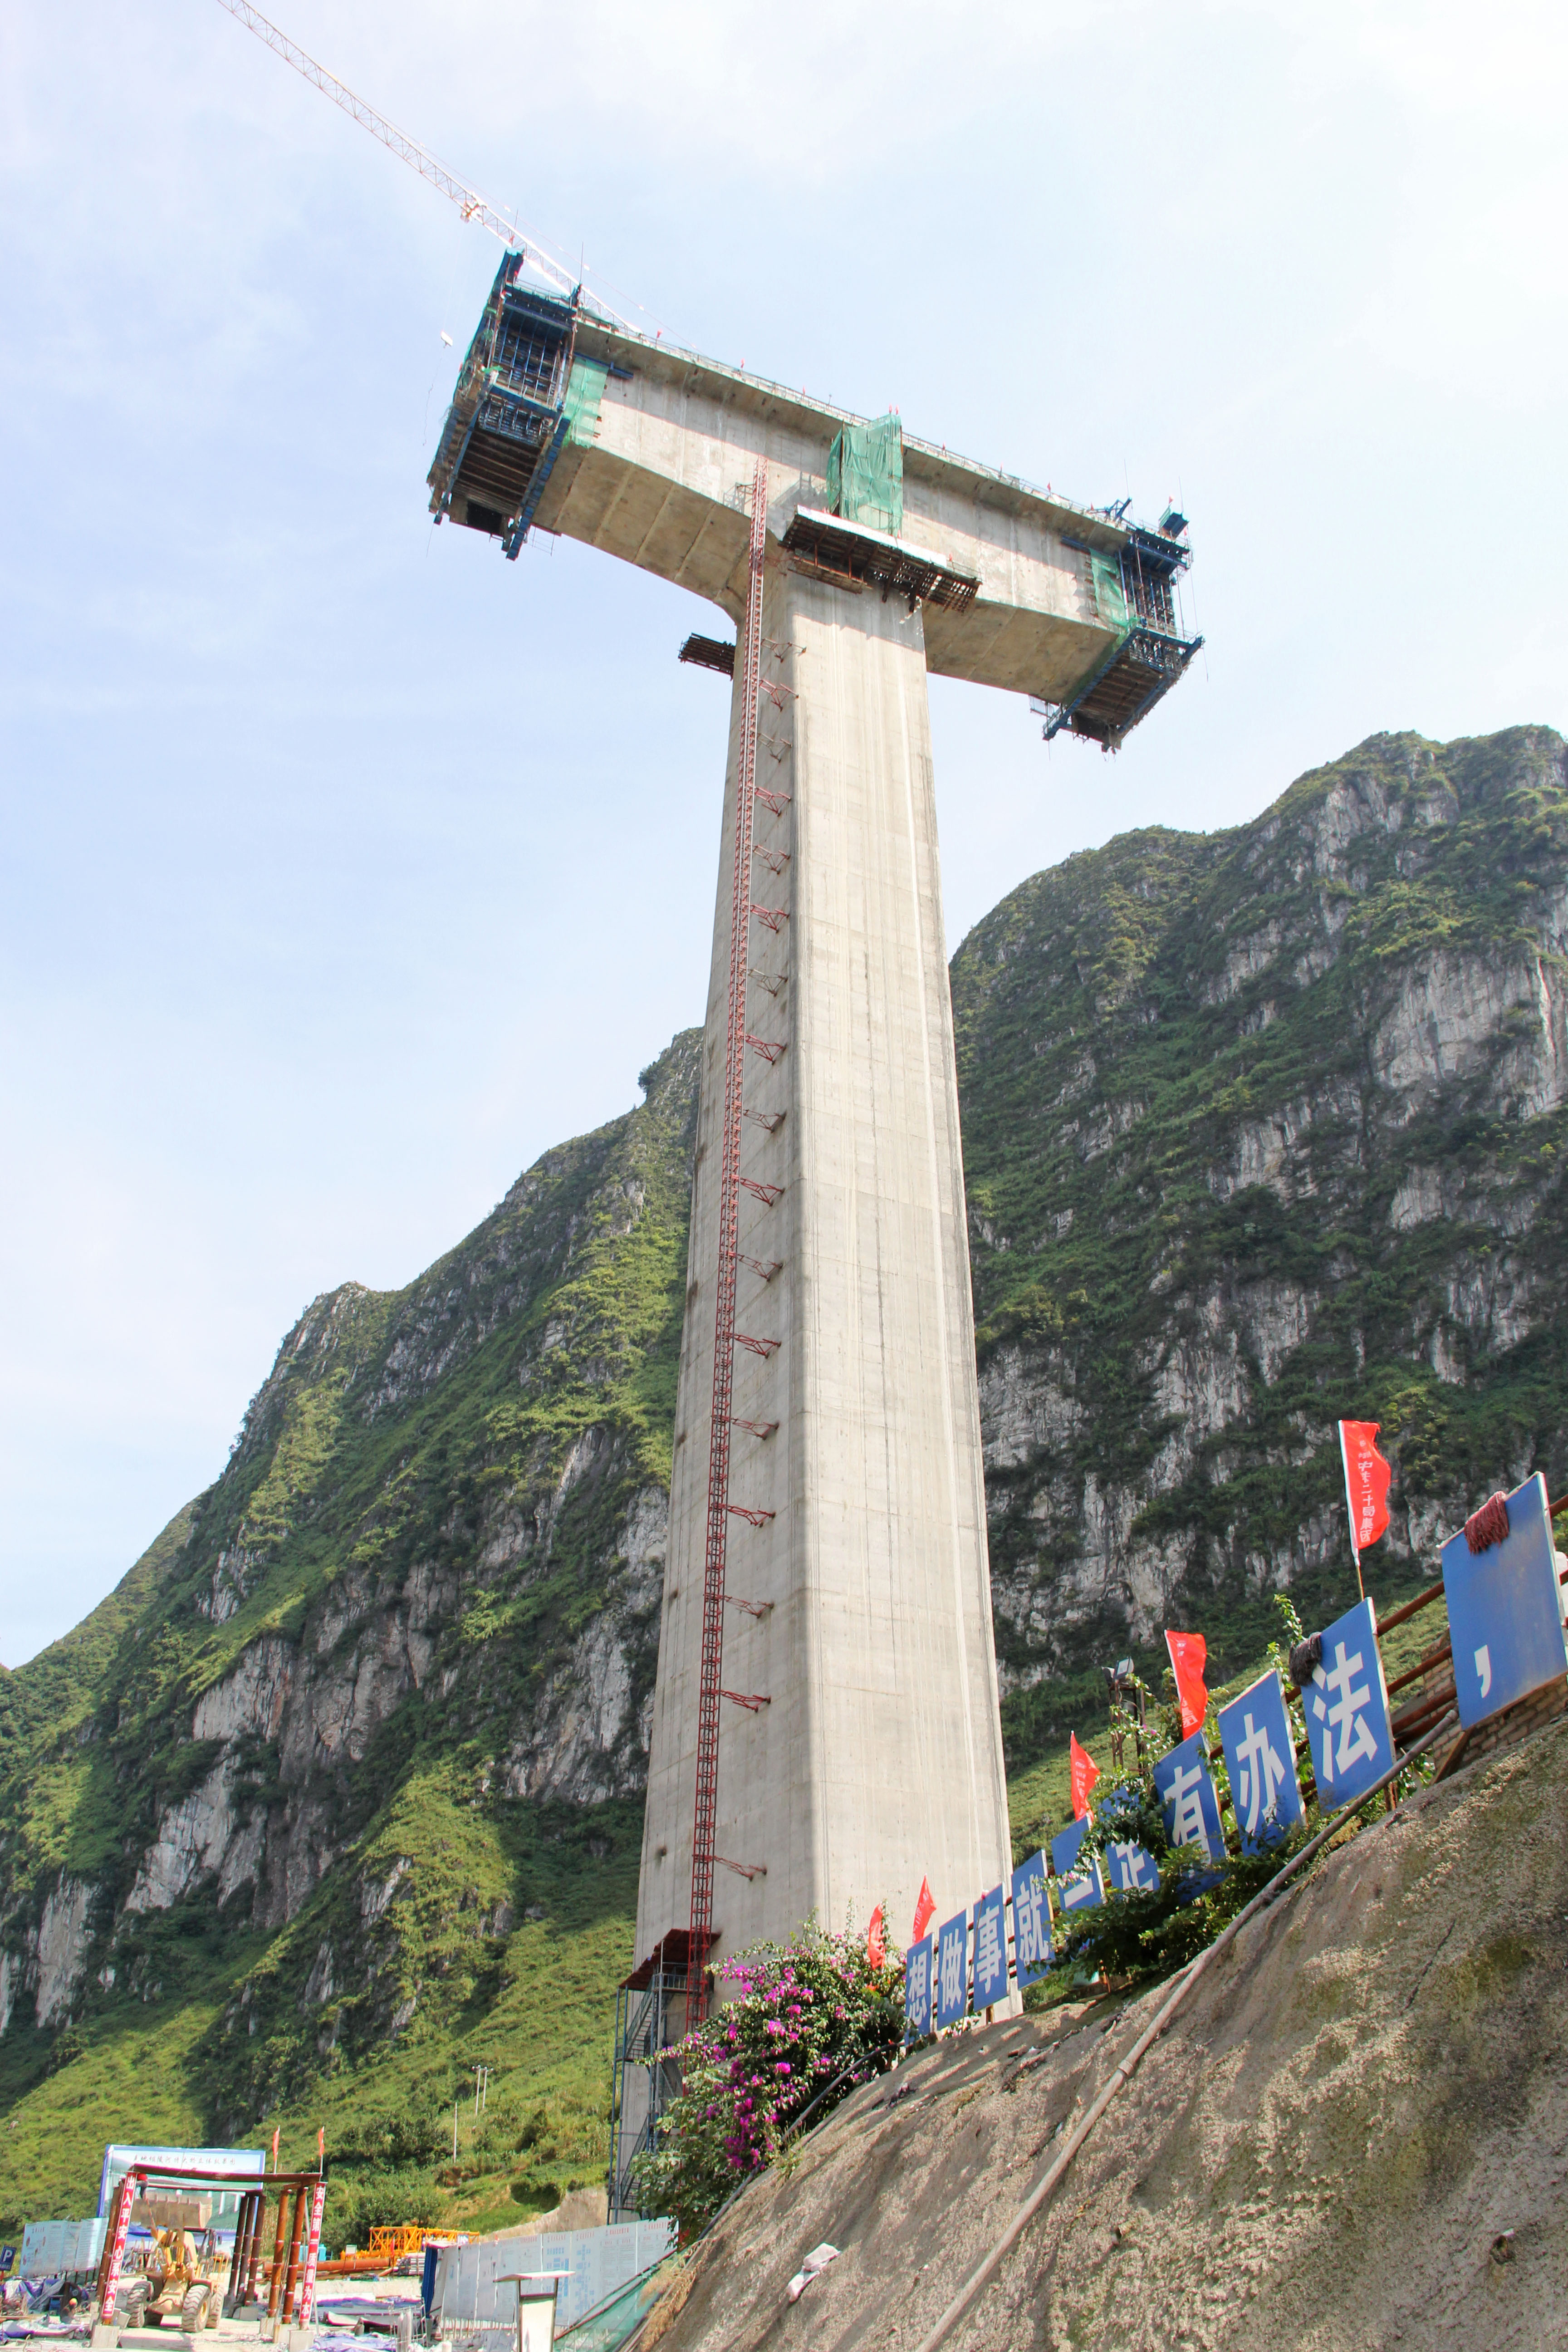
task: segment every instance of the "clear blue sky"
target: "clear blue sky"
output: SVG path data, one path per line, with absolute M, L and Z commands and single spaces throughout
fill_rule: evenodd
M 345 1278 L 400 1286 L 471 1226 L 542 1148 L 626 1109 L 640 1066 L 701 1009 L 715 871 L 726 690 L 674 656 L 705 607 L 582 549 L 541 541 L 511 566 L 477 536 L 429 528 L 422 480 L 452 378 L 500 251 L 214 5 L 12 0 L 0 25 L 0 362 L 7 483 L 0 571 L 5 780 L 0 1656 L 16 1664 L 93 1605 L 184 1498 L 211 1481 L 283 1332 L 310 1297 Z M 1071 850 L 1149 821 L 1208 829 L 1253 815 L 1300 771 L 1384 728 L 1447 737 L 1564 718 L 1565 34 L 1548 6 L 1184 5 L 687 5 L 269 0 L 289 34 L 479 186 L 645 307 L 670 338 L 870 414 L 896 404 L 910 430 L 1087 500 L 1179 499 L 1193 520 L 1195 604 L 1207 656 L 1119 759 L 1041 740 L 1020 700 L 933 682 L 948 929 L 954 942 L 1009 887 Z

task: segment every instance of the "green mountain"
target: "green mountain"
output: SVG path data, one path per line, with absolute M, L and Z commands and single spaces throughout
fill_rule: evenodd
M 540 1160 L 472 1235 L 403 1293 L 345 1287 L 314 1302 L 285 1341 L 226 1465 L 80 1627 L 0 1685 L 0 2222 L 90 2209 L 105 2137 L 259 2139 L 280 2125 L 286 2162 L 328 2132 L 331 2238 L 419 2211 L 487 2227 L 603 2175 L 614 1984 L 629 1964 L 647 1715 L 657 1643 L 700 1038 L 690 1032 L 644 1073 L 644 1106 Z M 1260 1657 L 1282 1586 L 1311 1622 L 1352 1592 L 1332 1423 L 1342 1412 L 1381 1421 L 1398 1471 L 1394 1528 L 1368 1570 L 1381 1599 L 1426 1578 L 1435 1536 L 1500 1480 L 1564 1469 L 1562 1152 L 1567 1089 L 1568 777 L 1560 737 L 1525 729 L 1447 747 L 1386 736 L 1301 779 L 1257 823 L 1208 837 L 1143 832 L 1032 878 L 976 928 L 953 961 L 1004 1711 L 1022 1818 L 1059 1806 L 1059 1748 L 1104 1715 L 1102 1663 L 1129 1649 L 1156 1672 L 1164 1624 L 1204 1629 L 1221 1679 Z M 484 2117 L 465 2111 L 478 2063 L 495 2082 Z
M 1339 1416 L 1378 1421 L 1397 1474 L 1391 1533 L 1366 1565 L 1370 1590 L 1427 1573 L 1437 1541 L 1485 1492 L 1542 1468 L 1554 1493 L 1568 1465 L 1563 1152 L 1568 1127 L 1568 803 L 1563 739 L 1542 728 L 1447 745 L 1385 736 L 1300 779 L 1255 823 L 1217 835 L 1131 834 L 1026 882 L 969 935 L 952 964 L 988 1478 L 994 1617 L 1013 1763 L 1067 1733 L 1066 1706 L 1094 1690 L 1089 1670 L 1129 1649 L 1157 1673 L 1162 1627 L 1184 1621 L 1205 1633 L 1220 1675 L 1258 1656 L 1276 1626 L 1273 1592 L 1289 1585 L 1307 1622 L 1356 1598 L 1334 1424 Z

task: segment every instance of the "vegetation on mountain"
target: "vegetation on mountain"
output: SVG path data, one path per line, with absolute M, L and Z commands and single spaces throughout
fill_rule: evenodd
M 688 1032 L 646 1072 L 643 1106 L 537 1162 L 475 1233 L 404 1292 L 345 1287 L 314 1302 L 285 1341 L 225 1468 L 80 1627 L 0 1684 L 0 2219 L 90 2210 L 104 2138 L 262 2142 L 280 2125 L 285 2162 L 329 2139 L 331 2240 L 403 2215 L 493 2228 L 604 2174 L 615 1986 L 629 1962 L 667 1504 L 700 1037 Z M 1560 738 L 1523 729 L 1449 747 L 1384 736 L 1300 780 L 1256 823 L 1207 837 L 1134 834 L 1023 884 L 963 944 L 953 964 L 1000 1666 L 1019 1852 L 1065 1818 L 1068 1727 L 1106 1759 L 1104 1664 L 1129 1652 L 1157 1687 L 1164 1624 L 1206 1632 L 1215 1688 L 1263 1665 L 1279 1587 L 1317 1624 L 1354 1597 L 1332 1423 L 1342 1412 L 1380 1421 L 1397 1471 L 1394 1527 L 1367 1569 L 1381 1602 L 1427 1576 L 1435 1537 L 1500 1480 L 1565 1469 L 1563 1153 L 1568 1141 L 1568 794 Z M 472 2114 L 473 2067 L 492 2067 L 489 2109 Z
M 324 2122 L 334 2165 L 331 2231 L 438 2210 L 492 2223 L 603 2177 L 613 1987 L 629 1963 L 641 1813 L 642 1717 L 652 1686 L 684 1268 L 698 1035 L 688 1032 L 644 1074 L 644 1108 L 541 1160 L 468 1241 L 399 1295 L 347 1286 L 314 1303 L 285 1342 L 218 1483 L 179 1515 L 107 1601 L 70 1634 L 0 1685 L 0 2005 L 5 2226 L 37 2210 L 84 2210 L 106 2134 L 260 2142 L 277 2122 L 304 2149 Z M 465 2114 L 478 2063 L 498 2081 L 482 2119 Z M 582 1723 L 600 1658 L 597 1725 Z M 69 2020 L 50 2005 L 63 1967 Z
M 1562 738 L 1527 728 L 1444 748 L 1413 736 L 1380 737 L 1298 782 L 1257 822 L 1210 836 L 1132 833 L 1030 879 L 974 929 L 953 959 L 953 985 L 987 1453 L 993 1582 L 1010 1763 L 1016 1770 L 1065 1738 L 1071 1716 L 1104 1708 L 1101 1666 L 1127 1652 L 1157 1684 L 1164 1623 L 1201 1627 L 1221 1677 L 1265 1652 L 1276 1588 L 1289 1585 L 1304 1619 L 1319 1623 L 1355 1597 L 1334 1424 L 1341 1415 L 1379 1422 L 1396 1472 L 1394 1527 L 1367 1572 L 1381 1599 L 1424 1575 L 1436 1538 L 1492 1486 L 1542 1467 L 1554 1491 L 1567 1465 L 1563 1154 L 1568 1133 L 1568 807 Z

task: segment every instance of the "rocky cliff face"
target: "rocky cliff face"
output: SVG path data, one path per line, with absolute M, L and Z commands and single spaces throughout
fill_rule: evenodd
M 180 1515 L 104 1609 L 4 1687 L 5 1764 L 0 2014 L 45 2030 L 161 1997 L 171 1917 L 216 1920 L 226 1952 L 263 1950 L 234 1980 L 208 2062 L 215 2118 L 237 2126 L 326 2055 L 406 2034 L 426 2008 L 447 2017 L 512 1925 L 505 1854 L 465 1822 L 451 1868 L 432 1855 L 454 1811 L 503 1819 L 510 1800 L 595 1814 L 641 1790 L 656 1655 L 699 1045 L 689 1033 L 645 1074 L 646 1107 L 540 1161 L 470 1238 L 403 1294 L 378 1297 L 351 1284 L 312 1304 L 286 1339 L 217 1484 Z
M 1210 837 L 1135 834 L 1030 880 L 974 930 L 954 961 L 999 1651 L 1016 1748 L 1055 1725 L 1064 1685 L 1130 1646 L 1154 1664 L 1160 1629 L 1184 1617 L 1203 1628 L 1229 1672 L 1264 1646 L 1272 1591 L 1300 1584 L 1309 1612 L 1353 1591 L 1333 1425 L 1341 1414 L 1380 1421 L 1398 1472 L 1394 1530 L 1368 1564 L 1369 1584 L 1386 1591 L 1500 1478 L 1563 1472 L 1563 1107 L 1568 1097 L 1568 820 L 1563 741 L 1548 730 L 1444 746 L 1387 736 L 1299 781 L 1258 824 Z
M 1162 1627 L 1184 1619 L 1206 1631 L 1223 1674 L 1262 1652 L 1276 1588 L 1295 1585 L 1309 1616 L 1352 1589 L 1332 1423 L 1341 1413 L 1381 1421 L 1400 1476 L 1374 1590 L 1415 1573 L 1436 1535 L 1501 1477 L 1565 1470 L 1563 1159 L 1568 1087 L 1568 775 L 1556 735 L 1521 729 L 1474 744 L 1384 737 L 1299 782 L 1256 824 L 1214 837 L 1136 834 L 1028 881 L 970 935 L 953 961 L 999 1653 L 1016 1765 L 1100 1693 L 1097 1666 L 1130 1647 L 1153 1667 Z M 473 1235 L 402 1294 L 342 1287 L 305 1311 L 249 1411 L 227 1467 L 74 1634 L 0 1685 L 0 2113 L 56 2115 L 137 2021 L 186 2018 L 190 2123 L 226 2134 L 388 2052 L 425 2053 L 430 2098 L 449 2098 L 458 2042 L 514 2018 L 518 2069 L 543 2064 L 552 2032 L 596 2041 L 629 1927 L 661 1581 L 699 1039 L 688 1033 L 645 1075 L 646 1106 L 538 1162 Z M 546 1934 L 558 1988 L 567 1912 L 595 1951 L 579 2013 L 537 2000 L 520 1957 Z

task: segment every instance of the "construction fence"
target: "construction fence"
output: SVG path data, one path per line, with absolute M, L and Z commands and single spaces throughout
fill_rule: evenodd
M 517 2340 L 517 2277 L 555 2277 L 558 2285 L 555 2327 L 560 2336 L 652 2269 L 675 2247 L 675 2223 L 660 2219 L 573 2231 L 542 2232 L 440 2249 L 430 2303 L 434 2333 L 463 2352 L 514 2352 Z

